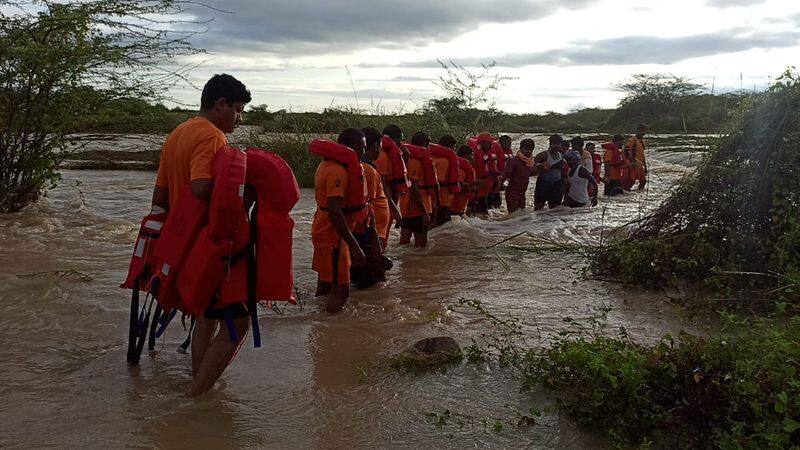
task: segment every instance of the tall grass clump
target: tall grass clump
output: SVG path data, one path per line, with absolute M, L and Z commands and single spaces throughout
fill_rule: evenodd
M 702 281 L 715 290 L 757 292 L 763 297 L 782 296 L 797 300 L 797 283 L 800 279 L 800 180 L 795 169 L 800 152 L 800 81 L 795 73 L 787 71 L 774 85 L 761 95 L 755 97 L 743 108 L 733 129 L 695 170 L 684 177 L 670 197 L 655 211 L 632 224 L 629 232 L 600 251 L 593 263 L 594 272 L 630 282 L 664 286 L 685 281 Z

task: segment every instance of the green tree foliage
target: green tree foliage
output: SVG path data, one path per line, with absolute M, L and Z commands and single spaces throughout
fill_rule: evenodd
M 800 155 L 800 78 L 788 71 L 772 88 L 750 101 L 742 111 L 735 127 L 696 169 L 679 182 L 675 191 L 658 209 L 635 223 L 630 235 L 616 241 L 602 251 L 594 263 L 597 271 L 633 282 L 659 285 L 702 280 L 714 289 L 755 291 L 758 297 L 784 297 L 796 303 L 799 299 L 800 261 L 800 180 L 795 174 L 796 161 Z
M 472 71 L 451 61 L 447 62 L 438 61 L 444 71 L 435 84 L 445 92 L 445 97 L 431 99 L 421 110 L 422 114 L 438 115 L 447 123 L 454 133 L 463 138 L 473 133 L 485 130 L 499 131 L 501 113 L 496 108 L 491 95 L 505 83 L 515 78 L 502 75 L 496 72 L 495 63 L 484 65 L 477 71 Z
M 175 16 L 182 11 L 180 2 L 161 0 L 14 1 L 0 0 L 0 5 L 7 13 L 0 17 L 0 127 L 0 212 L 18 211 L 59 180 L 58 166 L 66 155 L 67 135 L 86 123 L 90 117 L 110 101 L 121 99 L 156 99 L 170 86 L 183 78 L 182 69 L 173 65 L 173 56 L 195 52 L 186 40 L 192 33 L 187 31 L 172 31 L 179 23 Z

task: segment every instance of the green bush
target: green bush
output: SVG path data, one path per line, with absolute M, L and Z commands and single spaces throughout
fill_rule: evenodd
M 684 177 L 673 192 L 657 210 L 632 224 L 629 232 L 599 251 L 592 264 L 594 272 L 632 282 L 654 285 L 675 284 L 683 280 L 704 282 L 715 289 L 758 291 L 760 296 L 798 299 L 791 273 L 797 273 L 800 261 L 800 178 L 792 175 L 800 152 L 800 81 L 788 72 L 779 82 L 744 108 L 734 128 L 694 171 Z
M 800 318 L 793 318 L 783 325 L 765 322 L 743 323 L 726 333 L 706 339 L 683 335 L 677 338 L 667 337 L 651 348 L 633 343 L 622 330 L 618 338 L 603 337 L 589 338 L 584 335 L 559 337 L 548 349 L 531 351 L 524 365 L 523 386 L 529 389 L 540 384 L 565 392 L 560 407 L 582 425 L 603 431 L 618 445 L 644 444 L 650 441 L 691 448 L 788 448 L 800 445 L 800 381 L 797 373 L 800 366 Z

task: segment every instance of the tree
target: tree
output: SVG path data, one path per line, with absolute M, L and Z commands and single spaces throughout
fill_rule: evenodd
M 497 124 L 499 113 L 490 97 L 491 93 L 498 90 L 504 83 L 515 78 L 495 73 L 496 64 L 482 65 L 480 71 L 474 72 L 452 61 L 447 63 L 437 60 L 444 71 L 434 83 L 446 93 L 445 97 L 432 99 L 422 108 L 423 112 L 434 112 L 442 116 L 455 132 L 465 137 L 469 134 L 486 129 L 493 129 Z
M 59 178 L 59 166 L 67 154 L 68 135 L 83 120 L 109 101 L 126 98 L 158 100 L 169 87 L 183 79 L 186 68 L 175 66 L 173 57 L 197 52 L 186 40 L 195 32 L 186 29 L 176 15 L 183 12 L 182 3 L 169 0 L 71 0 L 58 2 L 47 0 L 0 0 L 0 7 L 9 13 L 0 16 L 0 139 L 0 212 L 13 212 L 36 200 L 44 190 L 54 187 Z
M 639 102 L 646 103 L 656 107 L 673 106 L 686 97 L 699 94 L 703 86 L 692 82 L 688 79 L 669 74 L 635 74 L 629 81 L 615 85 L 627 95 L 622 99 L 620 107 L 630 103 Z

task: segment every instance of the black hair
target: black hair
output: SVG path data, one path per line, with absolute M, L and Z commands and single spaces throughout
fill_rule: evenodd
M 374 145 L 375 143 L 380 142 L 381 138 L 381 134 L 376 128 L 372 127 L 366 127 L 361 129 L 366 139 L 366 144 L 368 148 Z
M 571 141 L 563 140 L 562 140 L 560 145 L 562 149 L 563 148 L 569 148 L 571 147 L 570 142 Z
M 430 145 L 430 139 L 428 135 L 424 132 L 418 131 L 412 136 L 411 140 L 411 144 L 416 146 L 427 147 Z
M 617 134 L 612 137 L 612 142 L 616 142 L 623 141 L 625 140 L 624 136 Z
M 511 140 L 510 136 L 506 135 L 503 135 L 499 137 L 498 141 L 502 143 L 503 142 L 511 142 Z
M 251 94 L 244 84 L 232 76 L 224 73 L 215 75 L 205 84 L 201 96 L 201 109 L 206 110 L 212 108 L 219 99 L 224 98 L 227 104 L 232 104 L 236 102 L 249 103 L 251 100 Z
M 354 128 L 345 128 L 339 135 L 337 139 L 337 143 L 344 145 L 350 148 L 355 150 L 361 140 L 365 138 L 365 134 L 361 130 Z
M 585 147 L 591 146 L 594 147 L 597 145 L 593 142 L 588 142 L 585 145 Z
M 584 142 L 585 142 L 583 138 L 579 136 L 576 136 L 571 139 L 572 148 L 576 150 L 582 150 L 584 146 Z
M 382 133 L 388 136 L 392 139 L 399 142 L 402 138 L 402 130 L 398 125 L 394 124 L 389 124 L 384 128 Z
M 535 142 L 534 140 L 530 138 L 525 138 L 527 139 L 523 139 L 520 143 L 520 149 L 525 149 L 525 150 L 529 149 L 531 150 L 535 149 Z
M 455 148 L 457 141 L 454 137 L 448 134 L 449 135 L 444 135 L 439 139 L 438 144 L 449 148 Z
M 475 151 L 468 145 L 465 144 L 460 146 L 457 152 L 457 155 L 461 157 L 465 157 L 466 156 L 473 153 Z
M 549 137 L 549 141 L 551 144 L 560 143 L 562 142 L 562 138 L 560 135 L 554 134 Z

